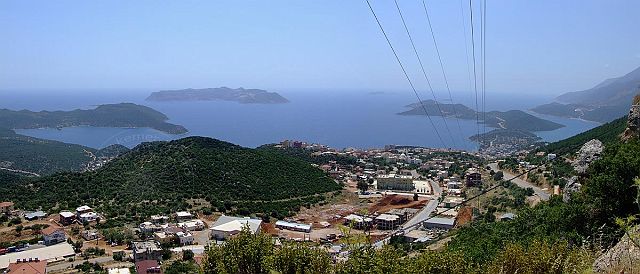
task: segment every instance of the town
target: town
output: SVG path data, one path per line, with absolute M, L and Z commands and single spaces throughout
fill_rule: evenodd
M 0 268 L 11 272 L 27 266 L 48 273 L 73 273 L 79 269 L 103 269 L 111 273 L 162 273 L 161 266 L 185 257 L 193 258 L 195 262 L 200 263 L 207 246 L 220 244 L 244 230 L 271 235 L 276 243 L 287 241 L 314 243 L 325 250 L 335 262 L 349 257 L 349 250 L 345 248 L 348 239 L 372 244 L 378 248 L 388 244 L 437 245 L 446 240 L 448 231 L 471 221 L 476 215 L 489 214 L 500 220 L 509 220 L 515 217 L 508 207 L 501 210 L 487 209 L 488 205 L 467 206 L 466 198 L 503 179 L 504 173 L 498 170 L 498 163 L 489 164 L 484 156 L 463 151 L 390 145 L 380 149 L 334 149 L 324 145 L 286 140 L 272 147 L 284 151 L 304 151 L 317 158 L 325 160 L 313 165 L 344 186 L 341 194 L 331 201 L 304 208 L 292 217 L 281 219 L 247 216 L 228 216 L 214 212 L 192 211 L 180 211 L 162 215 L 153 215 L 138 223 L 112 227 L 106 226 L 107 220 L 101 212 L 96 212 L 90 204 L 58 212 L 46 212 L 36 209 L 15 208 L 11 201 L 0 202 L 0 239 Z M 530 195 L 548 199 L 545 191 L 536 188 L 539 192 Z

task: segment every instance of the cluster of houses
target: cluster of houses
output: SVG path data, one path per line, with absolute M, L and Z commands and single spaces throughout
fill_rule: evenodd
M 86 205 L 84 205 L 76 208 L 75 212 L 67 211 L 63 211 L 59 213 L 59 220 L 58 220 L 60 224 L 65 226 L 70 225 L 74 223 L 89 223 L 105 219 L 93 210 L 92 208 Z

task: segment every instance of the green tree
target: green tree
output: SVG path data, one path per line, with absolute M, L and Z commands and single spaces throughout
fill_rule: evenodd
M 357 185 L 357 187 L 361 192 L 362 193 L 366 192 L 369 188 L 369 184 L 365 181 L 361 180 L 358 180 Z

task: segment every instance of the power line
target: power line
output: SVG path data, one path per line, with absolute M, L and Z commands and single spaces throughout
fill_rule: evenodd
M 428 114 L 426 108 L 417 91 L 406 71 L 399 57 L 389 39 L 383 27 L 369 1 L 370 0 L 365 0 L 376 21 L 388 44 L 396 59 L 396 60 L 401 68 L 404 75 L 413 91 L 419 102 L 425 114 Z M 426 115 L 429 121 L 433 127 L 436 134 L 445 149 L 447 147 L 431 118 L 429 115 Z
M 457 146 L 452 133 L 449 128 L 447 121 L 443 112 L 433 89 L 430 81 L 425 70 L 419 54 L 416 48 L 413 40 L 403 15 L 399 6 L 397 0 L 394 0 L 396 7 L 404 27 L 416 57 L 421 68 L 422 73 L 427 83 L 429 89 L 433 97 L 435 103 L 440 113 L 442 119 L 445 125 L 445 127 L 451 139 L 454 146 Z M 430 114 L 425 112 L 425 116 Z
M 476 66 L 475 47 L 474 27 L 473 20 L 473 9 L 472 0 L 469 0 L 470 18 L 471 29 L 472 51 L 473 66 L 474 86 L 475 99 L 476 115 L 476 120 L 478 140 L 478 150 L 480 150 L 480 135 L 479 116 L 478 101 L 477 78 Z M 482 121 L 485 122 L 487 121 Z
M 483 119 L 485 121 L 483 124 L 483 134 L 486 134 L 486 0 L 483 0 L 482 11 L 482 66 L 483 64 L 482 73 L 482 87 Z
M 455 105 L 453 101 L 451 92 L 447 77 L 445 71 L 443 63 L 435 35 L 433 30 L 432 25 L 426 4 L 425 0 L 422 0 L 424 10 L 427 20 L 429 28 L 434 45 L 438 58 L 443 78 L 445 82 L 446 88 L 448 92 L 449 98 L 452 108 L 457 124 L 460 135 L 459 135 L 462 139 L 463 134 L 458 115 Z

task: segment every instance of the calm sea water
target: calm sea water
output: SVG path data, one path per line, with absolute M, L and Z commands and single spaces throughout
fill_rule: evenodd
M 374 95 L 367 91 L 277 91 L 290 100 L 290 104 L 266 105 L 250 105 L 219 101 L 195 102 L 145 102 L 144 98 L 153 90 L 99 90 L 82 92 L 38 91 L 0 91 L 0 108 L 39 110 L 70 110 L 78 108 L 92 108 L 96 105 L 107 103 L 132 102 L 146 105 L 164 113 L 170 118 L 170 122 L 185 126 L 190 132 L 184 135 L 172 135 L 146 128 L 135 129 L 80 127 L 58 129 L 40 129 L 16 130 L 21 134 L 99 148 L 114 144 L 120 144 L 131 147 L 146 141 L 167 140 L 196 135 L 211 137 L 249 147 L 291 139 L 324 144 L 339 148 L 353 147 L 360 148 L 382 147 L 389 144 L 416 145 L 430 147 L 451 147 L 472 150 L 476 147 L 467 138 L 477 132 L 476 121 L 446 119 L 451 136 L 446 129 L 445 123 L 441 117 L 432 117 L 433 122 L 439 130 L 443 143 L 438 137 L 428 119 L 418 116 L 401 116 L 396 113 L 406 110 L 405 105 L 416 101 L 410 92 L 386 92 Z M 538 98 L 509 95 L 495 95 L 487 101 L 486 110 L 526 109 L 550 101 L 550 98 Z M 597 123 L 553 117 L 543 117 L 567 126 L 554 131 L 537 133 L 547 141 L 560 140 L 597 126 Z M 465 104 L 474 106 L 469 99 Z

